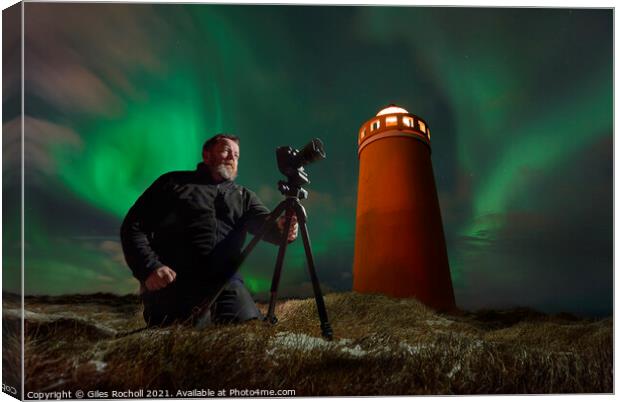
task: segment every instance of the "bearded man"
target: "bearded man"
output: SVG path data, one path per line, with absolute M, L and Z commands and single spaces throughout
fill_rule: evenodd
M 270 213 L 253 192 L 235 183 L 239 159 L 239 138 L 229 134 L 218 134 L 205 142 L 202 151 L 202 161 L 194 171 L 176 171 L 163 174 L 142 194 L 128 212 L 121 227 L 121 240 L 126 262 L 140 283 L 141 297 L 144 307 L 144 318 L 148 325 L 163 325 L 191 319 L 196 309 L 223 289 L 212 305 L 210 321 L 221 323 L 239 322 L 262 317 L 244 283 L 242 277 L 236 272 L 246 232 L 256 234 Z M 284 224 L 283 215 L 263 239 L 279 245 Z M 296 239 L 298 230 L 295 216 L 288 236 L 289 243 Z

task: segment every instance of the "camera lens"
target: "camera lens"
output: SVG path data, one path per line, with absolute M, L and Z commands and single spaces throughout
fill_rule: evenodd
M 303 166 L 321 159 L 325 159 L 326 155 L 324 149 L 323 144 L 320 139 L 314 138 L 306 145 L 300 150 L 298 156 L 299 166 Z

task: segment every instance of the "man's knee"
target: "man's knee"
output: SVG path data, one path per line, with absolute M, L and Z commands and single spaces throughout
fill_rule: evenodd
M 263 317 L 240 277 L 236 277 L 228 282 L 213 304 L 207 321 L 214 323 L 238 323 Z M 184 298 L 176 291 L 173 295 L 170 288 L 163 291 L 149 292 L 142 294 L 142 299 L 144 308 L 143 317 L 148 326 L 158 326 L 167 325 L 177 322 L 184 322 L 190 317 L 197 300 L 190 301 L 186 294 Z
M 216 323 L 236 323 L 262 318 L 262 315 L 258 309 L 252 297 L 242 281 L 236 280 L 231 280 L 226 286 L 214 304 L 212 310 L 212 320 Z
M 179 302 L 179 298 L 176 292 L 172 288 L 151 292 L 146 292 L 141 295 L 143 306 L 143 317 L 147 326 L 160 326 L 169 325 L 178 322 L 182 322 L 190 316 L 191 309 Z

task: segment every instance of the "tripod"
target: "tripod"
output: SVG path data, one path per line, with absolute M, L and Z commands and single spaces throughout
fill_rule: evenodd
M 328 319 L 323 297 L 316 272 L 307 226 L 307 216 L 304 208 L 299 200 L 307 198 L 307 191 L 300 186 L 279 180 L 278 187 L 281 193 L 286 197 L 271 213 L 262 225 L 258 232 L 242 252 L 237 263 L 238 268 L 281 215 L 285 213 L 285 220 L 270 291 L 271 295 L 268 312 L 264 320 L 272 324 L 278 323 L 274 312 L 278 289 L 285 255 L 288 243 L 288 235 L 292 221 L 292 217 L 295 213 L 297 218 L 305 251 L 309 271 L 320 321 L 322 334 L 326 339 L 331 340 L 333 335 L 332 329 Z M 208 310 L 221 291 L 200 311 Z

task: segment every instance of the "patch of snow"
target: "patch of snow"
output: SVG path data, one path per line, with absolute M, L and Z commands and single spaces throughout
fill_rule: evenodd
M 403 341 L 402 340 L 399 344 L 400 347 L 406 350 L 409 354 L 414 355 L 419 354 L 423 349 L 427 349 L 427 347 L 423 345 L 411 345 Z
M 280 346 L 290 349 L 299 349 L 309 351 L 317 349 L 326 348 L 329 346 L 329 342 L 321 338 L 313 337 L 304 334 L 290 333 L 276 333 L 275 343 Z
M 337 344 L 342 345 L 347 345 L 352 343 L 352 340 L 347 338 L 343 338 L 339 340 L 338 340 Z
M 342 351 L 351 354 L 352 356 L 359 357 L 363 356 L 369 353 L 367 352 L 369 351 L 365 351 L 359 346 L 361 345 L 356 345 L 354 348 L 346 347 L 341 348 Z
M 95 329 L 105 336 L 112 337 L 116 335 L 117 331 L 101 324 L 72 314 L 56 314 L 40 313 L 23 309 L 23 319 L 34 323 L 52 324 L 63 319 L 68 320 L 72 320 L 85 326 L 89 326 Z M 2 314 L 8 318 L 21 319 L 22 310 L 18 309 L 5 309 Z
M 103 372 L 107 365 L 107 363 L 99 360 L 91 360 L 90 363 L 94 365 L 95 365 L 95 367 L 97 372 Z
M 448 378 L 452 378 L 461 368 L 460 362 L 459 364 L 458 361 L 455 365 L 448 374 L 447 373 Z
M 378 342 L 375 347 L 364 348 L 360 345 L 354 345 L 353 340 L 344 338 L 337 341 L 331 342 L 327 341 L 322 338 L 314 337 L 301 333 L 283 332 L 279 332 L 270 341 L 270 347 L 265 351 L 268 356 L 280 355 L 286 357 L 286 351 L 294 350 L 307 351 L 328 350 L 339 351 L 357 358 L 371 354 L 381 356 L 385 355 L 390 356 L 395 353 L 395 348 L 384 343 Z M 432 345 L 422 344 L 411 344 L 401 340 L 396 348 L 412 356 L 418 356 L 424 351 L 432 347 Z M 453 368 L 452 376 L 460 369 L 460 366 Z M 482 341 L 476 342 L 482 345 Z
M 355 357 L 360 357 L 368 354 L 368 351 L 363 350 L 359 344 L 353 347 L 346 346 L 352 343 L 352 339 L 341 339 L 336 342 L 330 342 L 321 338 L 309 336 L 305 334 L 286 332 L 280 332 L 273 338 L 270 343 L 272 347 L 266 350 L 267 355 L 271 356 L 282 349 L 308 351 L 333 349 L 341 351 Z
M 52 321 L 62 317 L 54 314 L 47 314 L 39 313 L 23 309 L 23 315 L 24 319 L 29 320 L 35 320 L 45 322 Z M 22 309 L 3 309 L 3 315 L 7 316 L 7 318 L 22 318 Z

